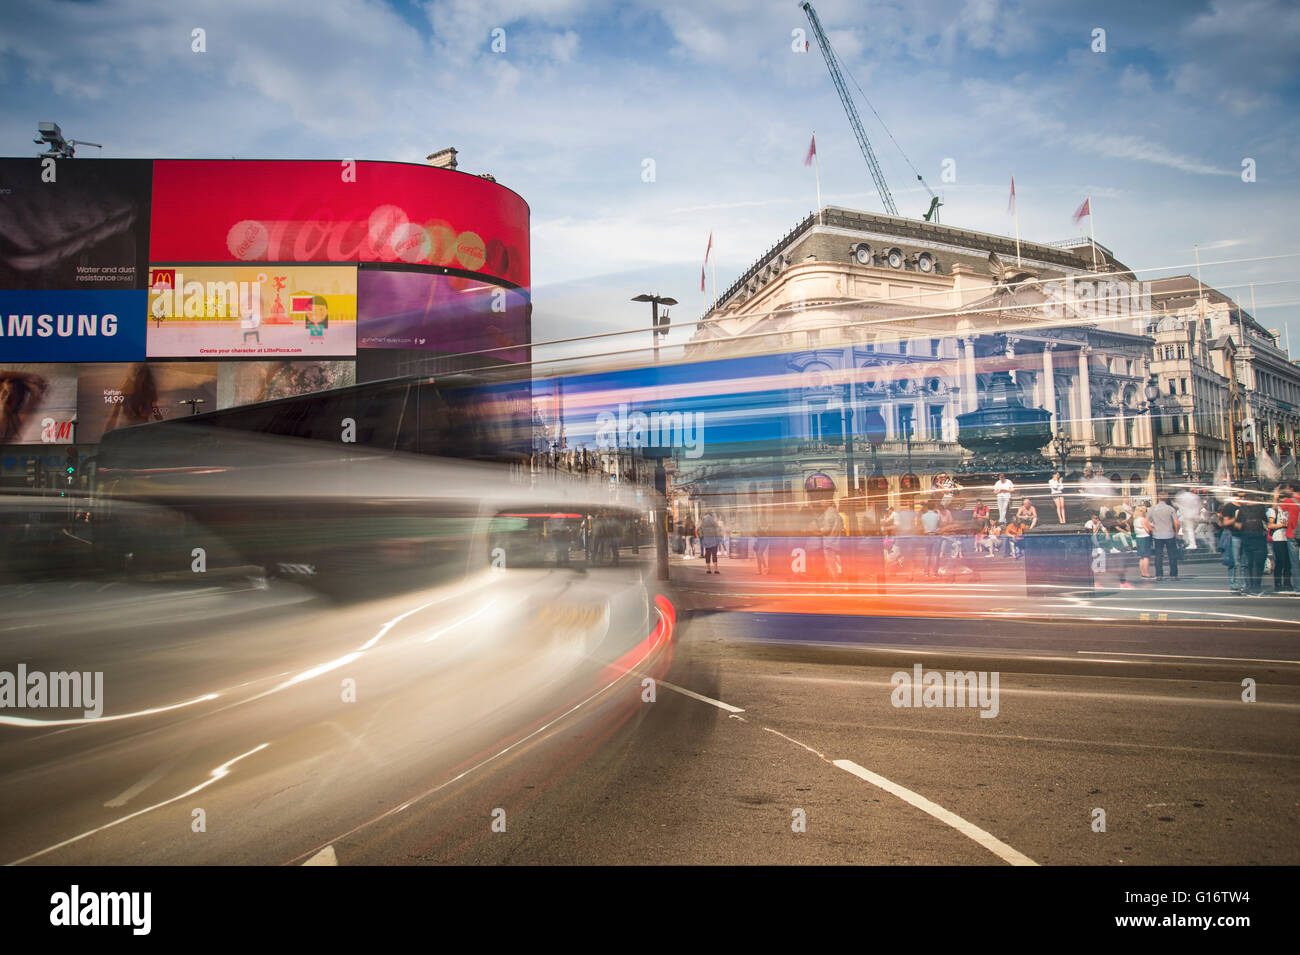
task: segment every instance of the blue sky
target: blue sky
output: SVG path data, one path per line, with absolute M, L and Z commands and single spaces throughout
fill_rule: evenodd
M 210 2 L 7 0 L 0 12 L 0 139 L 5 155 L 32 155 L 36 121 L 54 119 L 72 136 L 104 143 L 103 156 L 357 158 L 420 161 L 437 146 L 456 145 L 465 170 L 492 173 L 531 203 L 536 336 L 542 338 L 627 328 L 647 319 L 629 297 L 648 290 L 681 299 L 675 317 L 695 320 L 706 308 L 698 271 L 712 229 L 722 288 L 816 204 L 813 174 L 801 162 L 816 129 L 824 202 L 871 210 L 882 208 L 818 51 L 793 52 L 791 30 L 808 28 L 797 3 L 678 0 L 620 3 L 579 0 L 324 0 L 316 4 L 260 0 Z M 1198 242 L 1204 263 L 1300 253 L 1292 221 L 1300 202 L 1300 8 L 1278 0 L 1166 3 L 970 0 L 821 0 L 815 6 L 839 54 L 929 184 L 944 194 L 943 222 L 1002 234 L 1013 229 L 1006 207 L 1009 176 L 1016 175 L 1022 237 L 1046 241 L 1078 234 L 1069 214 L 1091 193 L 1098 238 L 1134 268 L 1188 271 Z M 1249 306 L 1252 280 L 1263 325 L 1289 329 L 1300 354 L 1300 254 L 1204 267 L 1205 278 Z M 918 217 L 928 198 L 865 104 L 858 104 L 900 210 Z M 191 29 L 207 30 L 207 53 L 190 52 Z M 505 29 L 506 52 L 491 52 L 492 30 Z M 1257 182 L 1240 179 L 1245 157 L 1256 160 Z M 940 182 L 944 159 L 955 160 L 956 182 Z M 1095 28 L 1105 29 L 1106 52 L 1091 51 Z M 655 160 L 655 181 L 641 179 L 645 159 Z

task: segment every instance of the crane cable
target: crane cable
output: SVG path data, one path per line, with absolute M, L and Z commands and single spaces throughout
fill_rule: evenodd
M 932 198 L 937 196 L 929 186 L 893 135 L 889 128 L 873 105 L 848 67 L 843 65 L 843 69 L 858 90 L 863 100 L 868 106 L 890 139 L 913 172 Z

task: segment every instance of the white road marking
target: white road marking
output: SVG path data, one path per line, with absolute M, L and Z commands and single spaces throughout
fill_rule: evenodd
M 769 727 L 763 727 L 764 730 L 793 743 L 832 765 L 872 784 L 923 811 L 976 842 L 1011 865 L 1036 866 L 1036 862 L 998 839 L 991 834 L 921 795 L 868 770 L 853 761 L 842 759 L 832 760 L 824 754 L 803 743 Z M 744 712 L 730 705 L 701 695 L 661 680 L 660 684 L 690 697 L 733 712 Z
M 269 744 L 263 743 L 252 749 L 218 766 L 210 774 L 209 779 L 170 799 L 155 804 L 73 837 L 12 862 L 7 865 L 19 865 L 62 848 L 157 809 L 184 799 L 204 789 L 228 775 L 232 766 L 239 761 L 266 748 Z
M 733 714 L 743 713 L 745 710 L 715 699 L 707 697 L 663 680 L 658 680 L 659 685 L 663 686 L 689 697 L 709 704 Z
M 462 625 L 486 612 L 495 605 L 495 600 L 489 600 L 485 605 L 478 610 L 455 622 L 447 626 L 436 631 L 424 640 L 425 644 L 431 642 L 446 633 Z
M 129 713 L 91 718 L 81 718 L 57 720 L 38 720 L 24 717 L 0 716 L 0 725 L 7 725 L 25 727 L 47 727 L 98 724 L 151 715 L 181 708 L 219 698 L 219 694 L 210 693 L 184 702 Z
M 1179 659 L 1236 662 L 1263 664 L 1273 664 L 1300 665 L 1300 660 L 1257 659 L 1251 658 L 1240 658 L 1212 656 L 1181 655 L 1133 652 L 1077 650 L 1077 654 L 1136 657 L 1150 657 L 1170 659 Z
M 362 652 L 371 648 L 387 634 L 392 627 L 402 620 L 447 598 L 441 598 L 426 603 L 405 612 L 384 623 L 376 635 L 369 640 L 361 648 Z
M 802 748 L 824 760 L 829 761 L 824 754 L 801 742 L 768 727 L 763 727 L 764 731 L 774 734 Z
M 124 805 L 133 798 L 158 781 L 167 773 L 173 764 L 165 763 L 111 800 L 104 803 L 103 806 L 112 808 Z
M 339 866 L 333 845 L 329 845 L 301 864 L 304 866 Z
M 979 844 L 1011 865 L 1026 866 L 1037 866 L 1036 862 L 972 823 L 916 793 L 864 768 L 851 760 L 833 760 L 833 765 L 901 799 L 958 831 Z

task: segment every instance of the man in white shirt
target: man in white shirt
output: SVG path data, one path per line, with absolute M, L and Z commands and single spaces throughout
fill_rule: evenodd
M 998 479 L 994 486 L 999 512 L 999 524 L 1005 524 L 1007 519 L 1006 513 L 1014 490 L 1014 484 L 1003 474 L 999 474 Z
M 940 512 L 934 507 L 932 502 L 928 502 L 920 518 L 923 533 L 925 537 L 925 545 L 924 576 L 937 578 L 942 550 L 943 538 L 940 531 L 942 520 Z
M 1170 496 L 1167 492 L 1148 512 L 1147 517 L 1153 529 L 1152 536 L 1154 545 L 1156 581 L 1164 580 L 1163 559 L 1167 554 L 1170 566 L 1170 575 L 1172 580 L 1178 580 L 1178 564 L 1177 537 L 1179 529 L 1178 511 L 1170 504 Z
M 1195 529 L 1202 505 L 1196 495 L 1187 489 L 1183 489 L 1176 496 L 1174 500 L 1178 512 L 1180 533 L 1184 540 L 1188 550 L 1197 548 Z

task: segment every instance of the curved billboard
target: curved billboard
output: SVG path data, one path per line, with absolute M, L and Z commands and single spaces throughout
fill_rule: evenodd
M 530 284 L 528 205 L 516 193 L 490 180 L 465 173 L 424 165 L 371 161 L 225 160 L 158 160 L 154 162 L 150 256 L 152 262 L 383 262 L 444 267 L 478 273 L 524 287 Z

